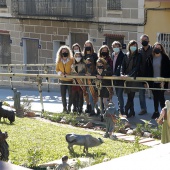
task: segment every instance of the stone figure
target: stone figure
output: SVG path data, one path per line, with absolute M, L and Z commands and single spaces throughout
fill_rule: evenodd
M 93 147 L 101 145 L 103 142 L 101 138 L 96 138 L 90 135 L 80 135 L 76 134 L 72 133 L 74 134 L 67 134 L 66 136 L 66 140 L 68 144 L 68 148 L 70 152 L 74 152 L 73 147 L 75 145 L 84 146 L 84 147 L 83 151 L 87 153 L 88 153 L 88 149 L 89 147 Z
M 70 170 L 71 168 L 71 166 L 67 163 L 68 159 L 68 156 L 63 156 L 62 159 L 62 163 L 58 165 L 55 169 L 56 170 Z
M 106 134 L 105 132 L 104 137 L 107 137 L 105 138 L 110 137 L 110 138 L 112 137 L 116 138 L 116 136 L 114 135 L 112 136 L 113 131 L 115 126 L 116 120 L 119 116 L 119 113 L 116 109 L 114 103 L 109 103 L 105 113 L 104 116 L 104 117 L 106 121 Z
M 9 147 L 7 142 L 6 141 L 6 140 L 8 136 L 7 132 L 3 133 L 2 133 L 0 129 L 0 160 L 3 161 L 8 161 L 9 153 Z

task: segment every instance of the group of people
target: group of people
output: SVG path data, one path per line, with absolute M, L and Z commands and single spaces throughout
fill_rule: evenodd
M 159 106 L 164 109 L 165 105 L 165 97 L 164 95 L 165 91 L 168 87 L 168 82 L 152 81 L 145 82 L 131 81 L 125 81 L 127 77 L 157 77 L 170 78 L 170 60 L 161 43 L 156 42 L 152 47 L 149 43 L 149 36 L 145 34 L 140 37 L 141 46 L 139 49 L 137 41 L 133 40 L 129 41 L 127 48 L 127 53 L 122 52 L 122 44 L 118 41 L 114 41 L 112 44 L 113 53 L 111 55 L 108 45 L 102 45 L 98 51 L 98 53 L 95 52 L 92 42 L 88 40 L 86 41 L 82 50 L 78 43 L 73 44 L 71 48 L 67 46 L 61 46 L 58 51 L 56 57 L 56 73 L 60 76 L 62 101 L 63 107 L 63 111 L 68 113 L 72 111 L 82 113 L 84 101 L 86 102 L 87 107 L 85 111 L 87 113 L 91 116 L 94 115 L 98 115 L 104 112 L 110 102 L 112 102 L 112 97 L 115 91 L 118 101 L 119 108 L 118 109 L 120 114 L 125 115 L 129 118 L 135 116 L 134 103 L 134 98 L 137 91 L 139 92 L 139 98 L 141 109 L 139 115 L 147 114 L 147 108 L 145 98 L 145 89 L 148 83 L 152 89 L 154 105 L 154 112 L 151 119 L 159 118 Z M 114 76 L 121 77 L 121 80 L 114 80 L 112 85 L 111 80 L 102 78 L 106 76 Z M 96 80 L 100 80 L 101 88 L 97 89 L 95 80 L 90 78 L 90 76 L 95 76 Z M 124 105 L 124 93 L 127 93 L 127 101 Z M 68 89 L 68 105 L 66 98 L 66 92 Z M 102 102 L 99 104 L 103 107 L 98 106 L 99 97 Z M 74 78 L 68 77 L 70 76 L 74 76 Z M 73 104 L 73 111 L 71 109 Z M 127 88 L 124 88 L 125 84 Z M 80 76 L 82 77 L 75 77 Z

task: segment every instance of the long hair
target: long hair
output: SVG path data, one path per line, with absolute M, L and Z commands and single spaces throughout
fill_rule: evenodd
M 104 69 L 106 69 L 106 65 L 107 63 L 105 59 L 101 58 L 99 58 L 96 62 L 96 71 L 97 69 L 98 63 L 104 64 L 103 65 Z
M 107 48 L 107 52 L 109 53 L 108 58 L 110 55 L 110 51 L 108 46 L 106 45 L 102 45 L 98 51 L 98 58 L 101 58 L 101 52 L 103 48 Z
M 155 55 L 154 50 L 157 44 L 158 45 L 161 47 L 161 54 L 163 54 L 167 56 L 168 58 L 168 55 L 166 53 L 164 48 L 161 43 L 157 42 L 153 45 L 153 49 L 152 53 L 153 57 Z
M 66 49 L 68 53 L 68 58 L 71 59 L 73 58 L 73 55 L 71 50 L 68 46 L 64 45 L 60 47 L 57 52 L 56 57 L 56 63 L 60 62 L 62 57 L 62 49 Z
M 137 50 L 136 48 L 135 54 L 138 54 L 138 45 L 136 40 L 131 40 L 128 44 L 127 49 L 130 55 L 131 55 L 131 52 L 130 47 L 136 44 Z
M 92 42 L 89 40 L 87 40 L 84 44 L 83 54 L 86 55 L 86 53 L 85 48 L 87 43 L 89 43 L 92 49 L 91 50 L 91 54 L 95 53 L 94 47 Z
M 76 43 L 72 45 L 72 52 L 75 46 L 77 46 L 78 47 L 80 52 L 82 52 L 82 50 L 79 44 L 77 43 Z

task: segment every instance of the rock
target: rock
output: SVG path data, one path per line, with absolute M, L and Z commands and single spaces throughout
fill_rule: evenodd
M 93 123 L 91 122 L 89 122 L 82 127 L 86 128 L 90 128 L 93 127 Z
M 129 129 L 126 134 L 128 135 L 132 135 L 133 134 L 133 130 L 131 129 Z
M 25 111 L 24 116 L 29 117 L 35 117 L 36 116 L 34 112 L 26 112 Z

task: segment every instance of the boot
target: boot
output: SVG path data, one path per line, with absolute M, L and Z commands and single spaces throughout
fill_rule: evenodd
M 91 116 L 95 115 L 95 111 L 93 110 L 92 109 L 89 115 L 90 116 Z
M 152 116 L 151 119 L 154 119 L 159 118 L 160 115 L 158 111 L 155 111 Z
M 89 104 L 87 104 L 87 109 L 86 107 L 85 113 L 91 113 L 91 105 Z

